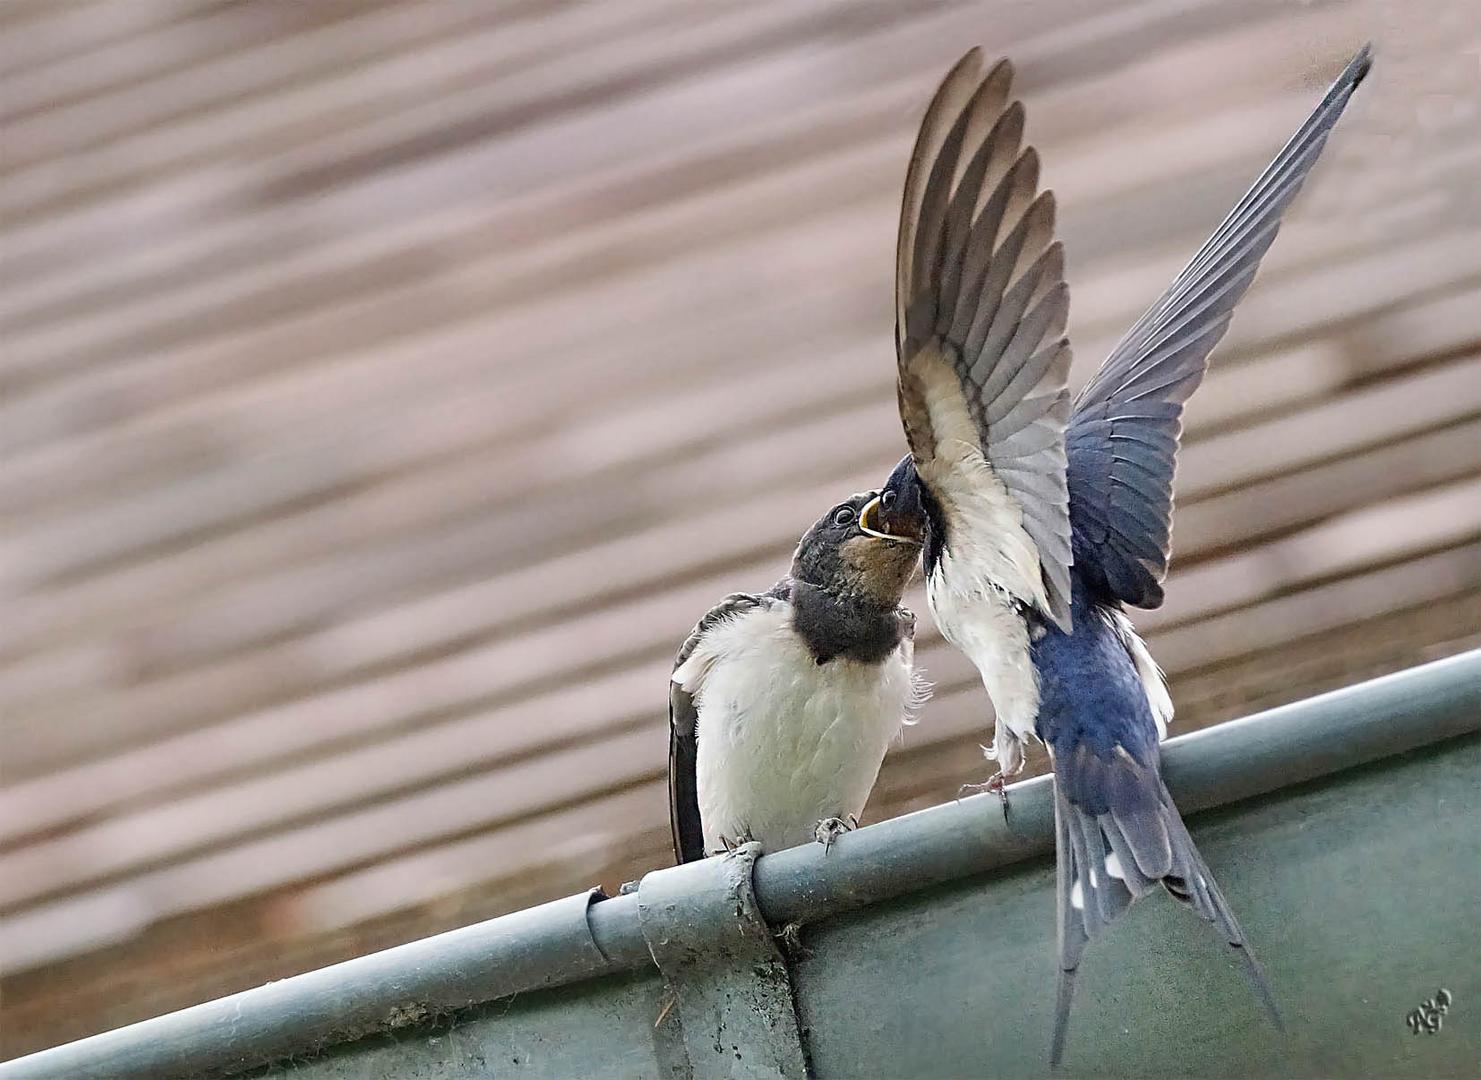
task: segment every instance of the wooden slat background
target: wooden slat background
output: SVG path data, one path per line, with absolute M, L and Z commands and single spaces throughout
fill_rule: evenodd
M 1153 299 L 1362 40 L 1377 39 L 1379 60 L 1272 253 L 1189 416 L 1168 604 L 1138 619 L 1173 679 L 1180 731 L 1463 648 L 1481 641 L 1481 23 L 1457 3 L 1142 0 L 908 4 L 637 0 L 606 4 L 363 0 L 11 0 L 0 5 L 0 447 L 0 711 L 1 1057 L 60 1041 L 652 867 L 666 860 L 665 685 L 671 651 L 697 616 L 724 593 L 774 581 L 800 531 L 832 500 L 878 482 L 902 449 L 893 407 L 889 280 L 897 192 L 914 123 L 935 80 L 968 41 L 1012 55 L 1069 251 L 1078 379 Z M 969 671 L 924 622 L 920 659 L 938 695 L 889 760 L 868 816 L 877 819 L 939 801 L 985 773 L 986 704 Z

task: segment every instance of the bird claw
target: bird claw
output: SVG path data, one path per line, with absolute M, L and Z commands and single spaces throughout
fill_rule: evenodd
M 812 952 L 804 947 L 801 936 L 801 924 L 794 922 L 785 925 L 774 935 L 786 957 L 792 960 L 810 957 Z
M 852 831 L 858 827 L 858 819 L 857 815 L 850 814 L 846 819 L 835 817 L 820 820 L 815 828 L 815 840 L 823 845 L 825 854 L 829 851 L 838 838 L 848 832 Z
M 725 854 L 732 854 L 738 849 L 755 841 L 748 829 L 733 838 L 721 834 L 718 838 Z
M 1006 791 L 1006 786 L 1008 778 L 1004 772 L 998 771 L 986 781 L 981 783 L 969 783 L 961 785 L 955 798 L 959 800 L 969 794 L 978 794 L 988 792 L 996 793 L 999 797 L 1005 823 L 1009 823 L 1009 798 Z

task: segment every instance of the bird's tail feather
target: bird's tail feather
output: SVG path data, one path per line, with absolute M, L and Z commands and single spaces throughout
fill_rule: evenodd
M 1057 914 L 1060 962 L 1050 1064 L 1058 1065 L 1063 1057 L 1076 974 L 1086 946 L 1137 899 L 1160 886 L 1214 926 L 1241 961 L 1243 973 L 1279 1031 L 1286 1030 L 1267 979 L 1248 946 L 1240 926 L 1160 779 L 1142 772 L 1141 781 L 1156 785 L 1155 798 L 1113 799 L 1106 813 L 1092 814 L 1071 802 L 1056 778 Z
M 1186 899 L 1174 891 L 1174 884 L 1164 879 L 1164 885 L 1171 895 L 1189 904 L 1201 918 L 1211 923 L 1241 962 L 1241 970 L 1276 1028 L 1284 1034 L 1286 1028 L 1271 987 L 1262 967 L 1249 947 L 1244 934 L 1221 889 L 1202 857 L 1164 787 L 1163 795 L 1174 840 L 1174 851 L 1180 853 L 1179 861 L 1188 866 L 1190 873 L 1184 878 Z

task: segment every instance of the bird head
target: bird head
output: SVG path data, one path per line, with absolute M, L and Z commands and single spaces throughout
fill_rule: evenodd
M 804 534 L 793 557 L 792 578 L 815 585 L 838 596 L 857 598 L 888 606 L 896 606 L 909 582 L 919 555 L 919 539 L 907 534 L 894 535 L 867 524 L 866 514 L 877 510 L 880 492 L 872 491 L 857 494 L 830 509 Z
M 919 546 L 925 543 L 931 525 L 929 512 L 925 502 L 926 494 L 916 472 L 913 457 L 907 454 L 897 465 L 874 501 L 866 505 L 861 512 L 861 526 L 871 535 L 907 540 Z

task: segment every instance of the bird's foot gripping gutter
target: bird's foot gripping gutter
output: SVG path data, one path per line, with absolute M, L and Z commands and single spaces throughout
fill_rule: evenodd
M 756 901 L 751 875 L 761 846 L 750 842 L 721 857 L 701 860 L 648 873 L 636 892 L 642 931 L 652 957 L 663 975 L 682 1026 L 685 1049 L 695 1080 L 713 1077 L 802 1080 L 808 1075 L 787 967 Z

